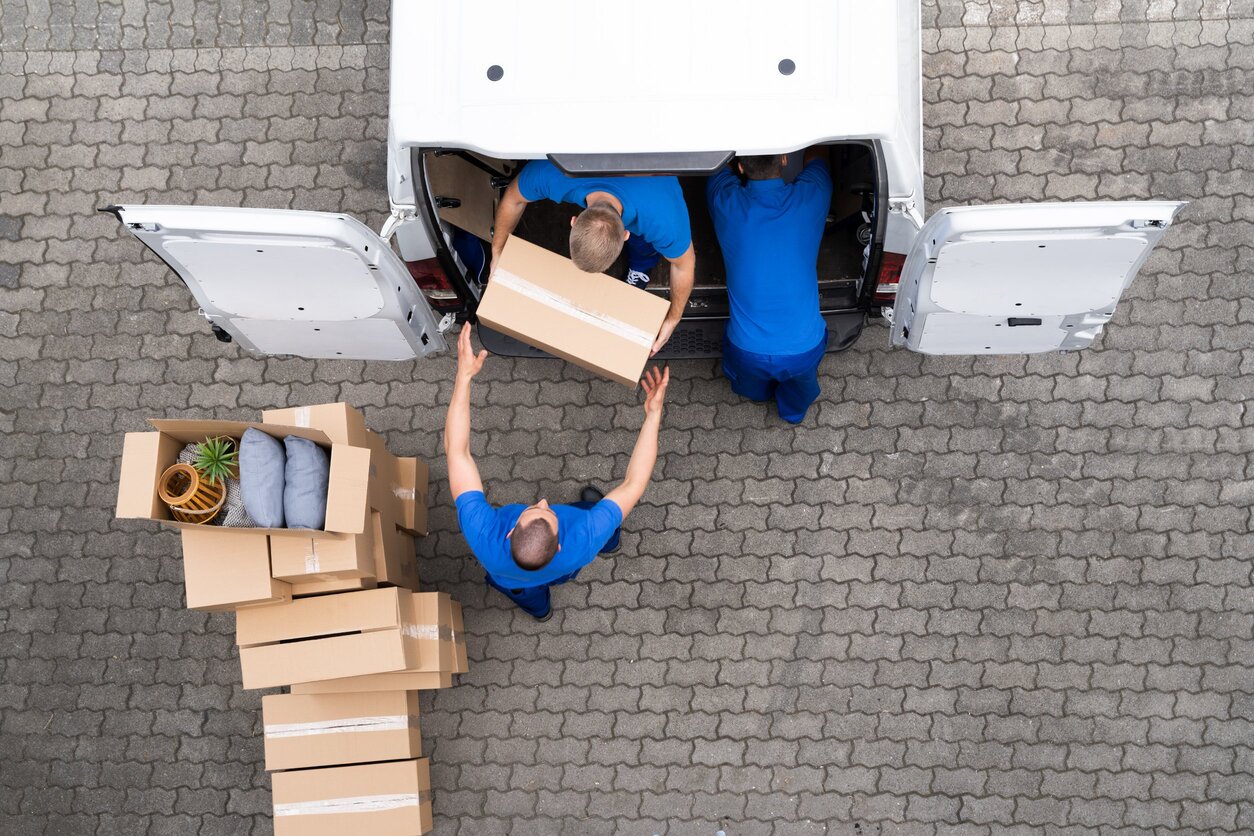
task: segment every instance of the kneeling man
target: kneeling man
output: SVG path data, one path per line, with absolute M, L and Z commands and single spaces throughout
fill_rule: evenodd
M 726 266 L 730 316 L 724 340 L 722 370 L 736 393 L 756 401 L 775 399 L 780 417 L 793 424 L 800 423 L 820 392 L 816 371 L 827 346 L 826 324 L 820 313 L 816 262 L 832 196 L 832 182 L 821 145 L 807 150 L 804 169 L 791 184 L 781 178 L 787 155 L 739 156 L 731 166 L 710 177 L 707 186 L 708 203 Z

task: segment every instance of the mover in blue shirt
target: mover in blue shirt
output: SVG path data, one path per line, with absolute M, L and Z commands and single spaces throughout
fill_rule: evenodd
M 492 245 L 493 266 L 497 263 L 507 240 L 516 227 L 528 203 L 543 199 L 586 207 L 571 223 L 570 243 L 571 259 L 580 270 L 593 273 L 604 272 L 616 261 L 626 242 L 628 264 L 627 283 L 644 289 L 650 281 L 649 271 L 662 255 L 670 264 L 670 309 L 651 350 L 654 354 L 668 341 L 683 314 L 694 283 L 695 261 L 688 211 L 679 182 L 675 176 L 610 176 L 570 177 L 548 160 L 535 160 L 527 163 L 505 192 L 496 212 Z
M 658 437 L 669 371 L 648 370 L 643 381 L 645 417 L 622 483 L 604 497 L 595 487 L 584 487 L 580 503 L 550 505 L 544 498 L 531 505 L 514 504 L 496 508 L 487 502 L 478 468 L 470 452 L 470 385 L 486 359 L 487 351 L 473 352 L 468 322 L 459 337 L 457 376 L 446 420 L 444 443 L 451 491 L 455 500 L 460 527 L 473 552 L 486 570 L 486 581 L 539 621 L 547 621 L 552 615 L 550 587 L 572 579 L 599 554 L 613 553 L 619 546 L 619 527 L 641 498 L 651 478 L 657 455 Z
M 756 401 L 775 400 L 781 419 L 799 424 L 820 392 L 816 371 L 827 347 L 826 323 L 820 313 L 816 263 L 832 196 L 832 182 L 821 146 L 806 151 L 804 169 L 791 184 L 781 178 L 787 155 L 748 156 L 735 159 L 735 170 L 746 178 L 744 182 L 729 167 L 708 178 L 707 199 L 726 266 L 730 316 L 724 339 L 723 371 L 735 393 Z

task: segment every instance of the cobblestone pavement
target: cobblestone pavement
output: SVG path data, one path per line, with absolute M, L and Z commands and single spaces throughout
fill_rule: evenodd
M 1099 346 L 1065 357 L 940 359 L 887 350 L 885 329 L 872 327 L 855 349 L 824 361 L 824 402 L 799 430 L 730 395 L 711 361 L 676 363 L 659 480 L 631 520 L 622 552 L 556 592 L 558 616 L 539 626 L 486 593 L 454 525 L 445 482 L 437 489 L 436 534 L 421 543 L 429 582 L 466 602 L 474 671 L 457 687 L 422 699 L 439 834 L 762 833 L 1249 832 L 1254 826 L 1254 598 L 1251 594 L 1252 419 L 1244 403 L 1254 370 L 1253 236 L 1254 16 L 1249 0 L 970 2 L 925 2 L 925 85 L 930 208 L 978 201 L 1160 197 L 1194 201 L 1134 285 Z M 121 436 L 151 415 L 190 413 L 245 418 L 264 407 L 344 399 L 361 407 L 397 450 L 430 458 L 442 480 L 438 433 L 453 365 L 252 360 L 210 338 L 184 286 L 97 206 L 136 201 L 339 209 L 382 221 L 388 6 L 382 2 L 4 2 L 0 24 L 0 429 L 0 528 L 5 530 L 0 591 L 0 830 L 7 834 L 270 833 L 268 780 L 262 768 L 257 694 L 240 691 L 230 616 L 184 612 L 176 536 L 111 518 Z M 640 417 L 625 391 L 558 362 L 491 360 L 475 393 L 479 459 L 496 501 L 571 496 L 581 483 L 620 475 Z

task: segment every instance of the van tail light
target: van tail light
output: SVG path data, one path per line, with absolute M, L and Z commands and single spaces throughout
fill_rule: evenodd
M 902 254 L 885 251 L 882 255 L 881 264 L 875 294 L 876 301 L 883 302 L 890 302 L 894 300 L 897 292 L 906 256 Z
M 417 285 L 434 309 L 448 309 L 460 306 L 460 300 L 439 263 L 438 259 L 432 258 L 418 261 L 407 261 L 406 266 Z

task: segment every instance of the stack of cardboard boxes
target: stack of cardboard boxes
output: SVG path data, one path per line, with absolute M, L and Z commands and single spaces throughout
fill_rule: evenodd
M 381 437 L 367 429 L 361 414 L 343 403 L 265 411 L 260 422 L 149 420 L 156 431 L 126 434 L 116 516 L 157 520 L 181 530 L 187 602 L 192 610 L 237 612 L 237 635 L 244 688 L 290 687 L 290 692 L 263 697 L 266 767 L 272 774 L 276 835 L 317 836 L 355 831 L 376 834 L 422 834 L 432 826 L 428 761 L 422 757 L 416 690 L 449 687 L 453 674 L 468 670 L 461 607 L 445 593 L 419 591 L 414 536 L 427 534 L 427 471 L 422 461 L 392 456 Z M 220 435 L 238 439 L 250 426 L 278 438 L 297 434 L 331 450 L 326 530 L 230 528 L 174 522 L 156 492 L 157 481 L 185 444 Z

